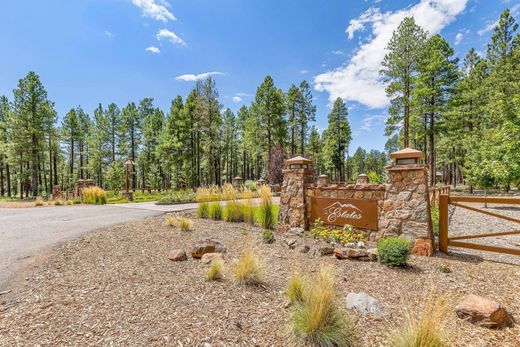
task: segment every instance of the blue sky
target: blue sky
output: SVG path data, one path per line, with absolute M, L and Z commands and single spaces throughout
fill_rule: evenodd
M 349 107 L 349 117 L 353 131 L 352 153 L 357 147 L 384 149 L 384 123 L 387 113 L 387 100 L 377 74 L 387 41 L 402 18 L 413 14 L 418 23 L 433 33 L 440 32 L 455 48 L 457 56 L 463 57 L 471 46 L 483 54 L 494 24 L 505 7 L 512 8 L 517 20 L 520 9 L 520 0 L 422 0 L 408 1 L 284 0 L 54 0 L 2 1 L 0 16 L 0 93 L 11 97 L 18 80 L 31 70 L 39 74 L 60 115 L 79 105 L 91 114 L 98 103 L 115 102 L 121 107 L 130 101 L 138 101 L 144 97 L 154 97 L 156 105 L 166 111 L 175 95 L 186 96 L 197 78 L 214 73 L 222 104 L 235 111 L 243 104 L 250 105 L 257 87 L 268 73 L 273 77 L 277 86 L 285 90 L 305 79 L 313 85 L 317 114 L 317 124 L 321 130 L 326 127 L 330 101 L 337 97 L 344 97 Z

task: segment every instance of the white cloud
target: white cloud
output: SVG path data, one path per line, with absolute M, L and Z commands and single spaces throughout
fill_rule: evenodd
M 362 123 L 360 127 L 360 130 L 368 132 L 371 132 L 373 127 L 377 125 L 381 125 L 385 123 L 387 116 L 383 115 L 371 115 L 363 118 Z
M 115 36 L 109 31 L 104 31 L 105 35 L 112 38 L 113 37 Z
M 198 75 L 192 74 L 186 74 L 176 77 L 176 80 L 183 81 L 192 82 L 205 79 L 211 76 L 221 75 L 225 75 L 224 73 L 220 72 L 204 72 L 206 73 L 196 74 Z
M 346 55 L 345 52 L 344 52 L 340 50 L 335 50 L 330 52 L 334 55 Z
M 454 40 L 454 44 L 457 45 L 461 42 L 464 37 L 469 33 L 469 30 L 467 29 L 463 29 L 457 33 Z
M 160 53 L 160 49 L 159 48 L 154 46 L 150 46 L 145 49 L 147 51 L 155 54 L 159 54 Z
M 307 74 L 309 71 L 305 69 L 301 69 L 303 70 L 300 70 L 300 74 Z
M 330 102 L 339 97 L 344 99 L 356 101 L 372 108 L 381 108 L 389 104 L 385 92 L 385 87 L 378 72 L 381 70 L 381 62 L 385 55 L 387 45 L 394 31 L 402 20 L 408 16 L 413 16 L 417 24 L 421 26 L 432 34 L 438 33 L 451 22 L 465 9 L 468 0 L 422 0 L 416 5 L 392 12 L 382 12 L 376 8 L 371 8 L 364 12 L 359 18 L 351 20 L 346 32 L 349 38 L 353 38 L 356 32 L 366 30 L 367 25 L 372 29 L 367 42 L 362 43 L 345 65 L 314 77 L 315 90 L 328 92 Z
M 177 20 L 173 13 L 169 11 L 167 7 L 169 7 L 169 3 L 164 0 L 159 0 L 160 4 L 158 4 L 156 0 L 132 0 L 133 4 L 138 7 L 142 10 L 142 15 L 146 17 L 152 18 L 152 19 L 164 22 L 168 22 L 169 20 L 173 21 Z
M 477 32 L 479 36 L 481 36 L 492 30 L 499 24 L 499 20 L 497 20 L 494 22 L 488 23 L 486 26 Z
M 186 43 L 179 37 L 173 32 L 167 29 L 160 29 L 156 36 L 157 40 L 159 40 L 166 39 L 175 44 L 186 45 Z
M 237 96 L 244 97 L 250 97 L 253 95 L 246 93 L 236 93 Z
M 232 98 L 232 100 L 234 103 L 238 103 L 242 101 L 243 100 L 240 96 L 236 95 Z

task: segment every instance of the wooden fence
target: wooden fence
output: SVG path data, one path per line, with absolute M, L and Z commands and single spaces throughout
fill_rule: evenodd
M 447 185 L 445 186 L 439 186 L 430 188 L 429 194 L 430 204 L 430 205 L 435 206 L 439 206 L 439 199 L 441 195 L 447 195 L 449 196 L 451 192 L 451 187 Z
M 505 204 L 520 205 L 520 198 L 492 197 L 482 197 L 452 196 L 441 194 L 439 200 L 439 250 L 444 253 L 448 254 L 448 246 L 458 247 L 510 254 L 516 255 L 520 255 L 520 249 L 509 248 L 471 243 L 465 242 L 461 240 L 514 235 L 520 235 L 520 230 L 509 231 L 505 232 L 494 232 L 472 235 L 465 235 L 453 237 L 449 237 L 449 205 L 455 206 L 512 222 L 520 224 L 520 219 L 515 218 L 480 209 L 476 207 L 463 204 L 461 203 L 482 203 Z

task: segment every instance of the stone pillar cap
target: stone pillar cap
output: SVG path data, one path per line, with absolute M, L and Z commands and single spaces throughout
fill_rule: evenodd
M 292 158 L 285 161 L 286 164 L 289 165 L 294 165 L 309 164 L 313 162 L 312 160 L 299 156 Z
M 391 153 L 390 156 L 391 159 L 410 159 L 415 158 L 420 159 L 424 159 L 424 153 L 421 151 L 415 149 L 409 148 L 405 148 L 405 149 Z

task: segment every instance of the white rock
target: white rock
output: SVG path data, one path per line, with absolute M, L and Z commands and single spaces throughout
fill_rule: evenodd
M 364 315 L 371 314 L 377 316 L 381 316 L 386 314 L 386 310 L 384 306 L 376 299 L 363 292 L 357 293 L 351 292 L 346 296 L 345 301 L 347 309 L 352 309 Z

